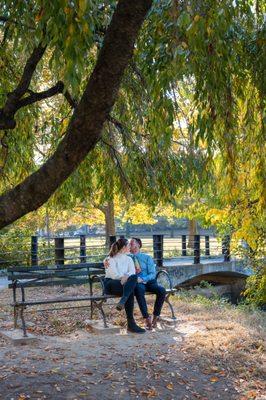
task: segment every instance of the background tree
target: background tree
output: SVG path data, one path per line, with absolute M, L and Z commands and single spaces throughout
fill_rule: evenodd
M 265 58 L 265 25 L 264 21 L 265 5 L 261 2 L 223 0 L 219 2 L 207 1 L 154 1 L 152 5 L 147 1 L 130 2 L 124 0 L 116 2 L 53 2 L 21 1 L 18 7 L 5 1 L 0 5 L 1 41 L 0 113 L 1 131 L 1 170 L 0 227 L 4 226 L 44 203 L 55 192 L 51 201 L 62 205 L 92 200 L 99 197 L 101 205 L 120 194 L 129 202 L 144 203 L 154 208 L 159 203 L 177 205 L 180 198 L 206 204 L 209 209 L 228 212 L 235 230 L 242 238 L 248 226 L 253 233 L 254 225 L 262 238 L 261 225 L 264 218 L 265 198 L 265 161 L 263 155 L 265 143 L 265 82 L 263 62 Z M 256 249 L 253 235 L 249 235 L 250 246 Z M 140 26 L 149 8 L 149 14 L 140 31 Z M 138 31 L 140 36 L 133 47 Z M 110 114 L 116 96 L 117 100 Z

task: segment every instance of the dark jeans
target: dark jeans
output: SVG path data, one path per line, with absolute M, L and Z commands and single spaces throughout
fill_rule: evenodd
M 105 289 L 105 293 L 108 294 L 119 295 L 127 299 L 125 303 L 125 310 L 127 317 L 128 320 L 134 318 L 133 314 L 134 304 L 134 290 L 136 286 L 137 282 L 137 276 L 135 275 L 130 275 L 126 283 L 123 286 L 120 281 L 121 280 L 116 280 L 108 278 L 105 278 L 104 283 Z
M 156 299 L 155 301 L 153 315 L 155 316 L 159 316 L 165 299 L 166 293 L 165 288 L 159 285 L 158 284 L 156 280 L 155 279 L 150 281 L 149 281 L 145 284 L 141 283 L 137 283 L 136 287 L 135 288 L 135 294 L 140 310 L 142 314 L 143 318 L 147 318 L 149 316 L 148 311 L 147 305 L 145 297 L 145 291 L 150 292 L 156 294 Z

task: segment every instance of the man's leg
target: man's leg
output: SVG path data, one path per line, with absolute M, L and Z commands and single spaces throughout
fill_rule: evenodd
M 142 283 L 137 283 L 136 287 L 134 292 L 140 309 L 142 315 L 145 320 L 146 329 L 150 330 L 151 328 L 152 330 L 152 323 L 151 318 L 149 315 L 146 300 L 145 296 L 146 288 L 144 284 Z
M 157 319 L 160 315 L 163 304 L 165 299 L 166 293 L 166 292 L 165 288 L 159 285 L 158 284 L 156 281 L 150 281 L 152 282 L 147 282 L 146 286 L 146 290 L 152 293 L 156 294 L 156 299 L 155 301 L 153 314 L 154 316 L 154 321 L 158 320 Z
M 147 318 L 149 317 L 145 295 L 146 289 L 144 284 L 142 283 L 137 283 L 137 284 L 135 287 L 135 288 L 134 292 L 143 318 Z

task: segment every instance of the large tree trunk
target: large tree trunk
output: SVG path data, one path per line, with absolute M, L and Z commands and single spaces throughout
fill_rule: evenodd
M 188 223 L 189 237 L 188 244 L 188 248 L 194 248 L 194 235 L 198 234 L 197 233 L 197 221 L 193 219 L 194 220 L 189 220 Z
M 109 246 L 110 242 L 109 240 L 110 236 L 114 236 L 116 233 L 115 225 L 114 212 L 114 205 L 113 201 L 109 201 L 106 206 L 105 209 L 104 216 L 105 214 L 105 230 L 106 242 L 106 246 L 110 247 Z
M 105 244 L 108 249 L 110 245 L 110 236 L 115 236 L 116 234 L 115 224 L 114 213 L 114 203 L 112 199 L 105 204 L 96 206 L 104 215 L 105 219 Z
M 13 189 L 0 197 L 0 229 L 44 204 L 55 191 L 70 175 L 85 158 L 88 152 L 92 150 L 100 138 L 103 125 L 115 101 L 121 80 L 125 69 L 133 53 L 134 43 L 146 15 L 152 4 L 152 0 L 120 0 L 115 11 L 110 25 L 106 33 L 103 46 L 100 52 L 96 65 L 78 105 L 75 110 L 64 138 L 51 158 L 38 170 Z
M 51 256 L 51 239 L 50 224 L 50 220 L 48 208 L 46 208 L 45 221 L 45 226 L 47 238 L 48 252 L 48 258 L 52 257 Z

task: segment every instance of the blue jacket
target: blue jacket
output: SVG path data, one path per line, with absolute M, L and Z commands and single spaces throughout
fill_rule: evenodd
M 142 278 L 144 282 L 145 283 L 146 283 L 151 280 L 155 279 L 156 275 L 156 265 L 154 262 L 153 258 L 147 254 L 143 253 L 139 253 L 135 254 L 130 254 L 134 261 L 134 257 L 136 257 L 139 263 L 141 268 L 141 272 L 138 275 L 138 277 Z

